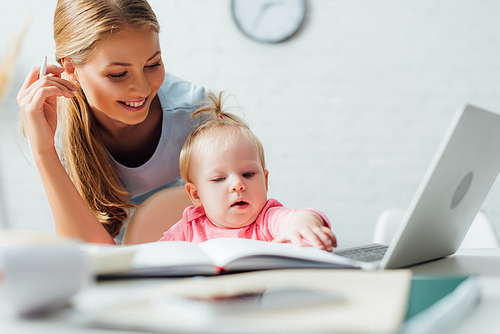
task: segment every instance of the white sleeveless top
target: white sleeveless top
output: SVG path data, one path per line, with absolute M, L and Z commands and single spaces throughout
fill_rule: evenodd
M 163 112 L 163 117 L 161 135 L 158 145 L 154 153 L 148 161 L 139 167 L 127 167 L 115 161 L 119 178 L 126 189 L 131 193 L 130 198 L 134 204 L 139 204 L 156 191 L 166 188 L 183 184 L 180 174 L 179 163 L 179 155 L 183 145 L 189 134 L 193 129 L 195 124 L 191 117 L 192 113 L 199 107 L 199 103 L 205 96 L 204 88 L 198 88 L 192 84 L 181 80 L 167 73 L 165 79 L 157 94 L 159 98 Z

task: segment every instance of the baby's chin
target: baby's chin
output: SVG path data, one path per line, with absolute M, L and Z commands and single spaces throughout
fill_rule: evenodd
M 228 229 L 238 229 L 246 227 L 250 225 L 255 222 L 261 212 L 252 212 L 250 217 L 249 212 L 244 213 L 242 212 L 239 214 L 229 214 L 228 217 L 224 217 L 224 215 L 218 219 L 214 219 L 207 213 L 207 217 L 213 225 L 219 228 Z
M 217 222 L 211 219 L 210 220 L 213 225 L 219 228 L 228 229 L 239 229 L 247 226 L 253 223 L 251 222 L 244 221 L 240 222 Z
M 214 226 L 225 229 L 239 229 L 247 226 L 251 224 L 234 225 L 228 224 L 219 224 L 213 223 Z

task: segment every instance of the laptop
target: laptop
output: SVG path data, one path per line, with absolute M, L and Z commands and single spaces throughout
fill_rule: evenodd
M 500 115 L 471 105 L 464 105 L 456 114 L 405 214 L 402 222 L 392 240 L 390 245 L 370 245 L 338 250 L 334 254 L 346 257 L 351 265 L 364 269 L 389 269 L 405 267 L 445 257 L 456 252 L 484 201 L 500 170 Z M 358 260 L 361 252 L 361 257 L 365 260 Z M 371 258 L 371 253 L 378 254 Z

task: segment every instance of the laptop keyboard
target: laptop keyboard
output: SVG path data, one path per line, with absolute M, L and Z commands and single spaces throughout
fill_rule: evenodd
M 358 261 L 368 262 L 377 261 L 381 260 L 388 248 L 388 245 L 372 244 L 358 247 L 341 250 L 334 254 L 341 256 Z

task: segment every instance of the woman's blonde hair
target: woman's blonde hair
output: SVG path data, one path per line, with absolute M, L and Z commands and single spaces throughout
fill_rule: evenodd
M 58 120 L 60 120 L 59 143 L 61 156 L 68 172 L 79 192 L 90 208 L 112 237 L 117 236 L 133 205 L 129 200 L 129 194 L 120 182 L 114 165 L 103 143 L 98 130 L 98 125 L 81 87 L 72 99 L 60 99 L 58 107 Z M 128 28 L 140 30 L 146 29 L 159 32 L 160 28 L 156 16 L 146 0 L 59 0 L 54 15 L 54 37 L 56 48 L 56 59 L 62 66 L 62 59 L 67 58 L 76 66 L 84 64 L 92 57 L 99 43 L 111 35 Z
M 220 92 L 218 96 L 209 91 L 207 95 L 208 100 L 204 102 L 204 106 L 194 112 L 192 118 L 200 118 L 200 123 L 196 129 L 190 133 L 181 151 L 180 158 L 180 169 L 181 175 L 186 182 L 193 182 L 193 158 L 196 153 L 201 152 L 208 155 L 215 147 L 215 145 L 221 145 L 221 138 L 226 148 L 230 145 L 232 141 L 238 138 L 242 138 L 255 148 L 258 152 L 262 168 L 266 169 L 264 151 L 262 144 L 255 134 L 250 129 L 247 123 L 237 116 L 233 114 L 226 112 L 223 106 L 225 99 L 223 99 L 224 92 Z

